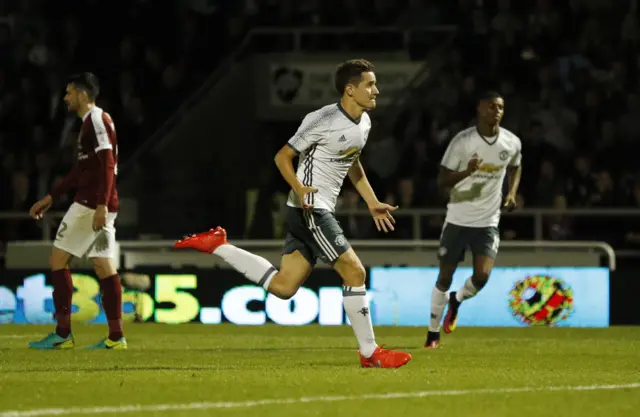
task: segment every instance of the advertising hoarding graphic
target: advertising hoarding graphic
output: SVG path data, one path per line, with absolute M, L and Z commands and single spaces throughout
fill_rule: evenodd
M 282 300 L 266 292 L 261 287 L 249 284 L 235 271 L 228 269 L 187 269 L 181 270 L 142 268 L 134 273 L 148 275 L 149 288 L 144 291 L 126 289 L 123 293 L 123 320 L 168 323 L 198 322 L 208 324 L 232 323 L 240 325 L 261 325 L 267 323 L 296 326 L 314 323 L 322 325 L 343 325 L 349 323 L 343 309 L 340 279 L 333 270 L 317 269 L 291 300 Z M 458 326 L 525 326 L 539 324 L 579 327 L 607 327 L 609 323 L 609 271 L 604 268 L 528 268 L 495 268 L 488 283 L 477 296 L 464 302 L 460 311 Z M 373 325 L 427 326 L 429 321 L 431 293 L 438 276 L 438 268 L 390 267 L 369 268 L 368 291 Z M 54 324 L 52 289 L 49 274 L 36 271 L 14 271 L 4 274 L 0 283 L 0 324 L 9 323 Z M 98 281 L 90 272 L 72 273 L 75 290 L 73 298 L 72 321 L 86 323 L 107 323 L 101 304 Z M 459 268 L 454 275 L 452 289 L 460 288 L 472 272 L 470 268 Z
M 509 307 L 511 307 L 513 314 L 523 322 L 530 325 L 554 325 L 568 318 L 573 313 L 573 292 L 570 286 L 559 279 L 546 275 L 534 275 L 517 282 L 510 293 Z
M 591 267 L 536 267 L 504 268 L 498 267 L 493 270 L 486 286 L 474 297 L 463 302 L 458 319 L 458 326 L 528 326 L 529 324 L 514 313 L 509 301 L 513 299 L 512 292 L 518 282 L 525 280 L 529 277 L 544 276 L 554 278 L 539 282 L 548 286 L 544 289 L 545 297 L 557 295 L 565 297 L 559 305 L 564 307 L 556 309 L 554 318 L 550 324 L 574 327 L 609 327 L 609 270 L 605 268 Z M 438 276 L 438 268 L 407 267 L 409 268 L 372 268 L 370 272 L 370 287 L 375 291 L 373 317 L 375 323 L 379 325 L 401 325 L 428 326 L 431 293 Z M 465 281 L 473 272 L 471 268 L 461 267 L 455 272 L 451 289 L 456 290 L 462 287 Z M 551 290 L 561 284 L 566 291 L 551 293 Z M 557 297 L 544 301 L 554 303 L 559 302 Z M 525 297 L 534 296 L 531 290 L 526 290 Z

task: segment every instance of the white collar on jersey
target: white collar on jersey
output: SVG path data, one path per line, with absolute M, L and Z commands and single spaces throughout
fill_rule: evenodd
M 82 116 L 82 121 L 84 122 L 89 116 L 93 111 L 98 109 L 98 107 L 94 105 Z

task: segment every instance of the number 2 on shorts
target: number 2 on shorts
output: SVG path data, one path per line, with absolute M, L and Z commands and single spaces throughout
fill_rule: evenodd
M 57 238 L 61 239 L 65 236 L 63 234 L 66 230 L 68 226 L 67 225 L 64 221 L 62 221 L 59 228 L 56 237 L 57 235 Z

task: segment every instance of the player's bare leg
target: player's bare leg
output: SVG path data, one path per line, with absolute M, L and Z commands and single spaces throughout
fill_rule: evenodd
M 464 285 L 456 294 L 456 299 L 461 302 L 475 296 L 487 283 L 495 263 L 495 260 L 490 257 L 481 255 L 475 255 L 473 261 L 473 276 L 467 279 Z
M 451 286 L 454 274 L 457 268 L 457 264 L 448 263 L 444 261 L 440 261 L 438 279 L 432 291 L 430 319 L 426 341 L 424 346 L 427 348 L 437 348 L 440 343 L 440 325 L 445 307 L 449 302 L 449 296 L 448 292 Z
M 190 248 L 205 253 L 214 254 L 220 257 L 237 271 L 244 275 L 247 279 L 262 287 L 279 298 L 288 299 L 294 295 L 311 273 L 312 267 L 308 260 L 298 251 L 283 256 L 279 270 L 267 260 L 263 258 L 228 243 L 226 237 L 226 232 L 221 226 L 209 231 L 190 236 L 178 241 L 174 245 L 175 249 Z
M 480 255 L 475 255 L 473 261 L 473 275 L 467 279 L 462 287 L 457 291 L 451 292 L 449 298 L 449 309 L 443 325 L 445 332 L 449 333 L 455 330 L 457 321 L 459 306 L 463 301 L 473 297 L 485 286 L 488 280 L 495 263 L 494 259 L 488 256 Z
M 360 260 L 352 248 L 350 248 L 340 256 L 334 265 L 334 269 L 339 273 L 343 280 L 343 298 L 344 307 L 360 347 L 361 367 L 397 368 L 404 365 L 410 361 L 412 356 L 408 353 L 381 349 L 376 343 L 369 308 L 369 302 L 366 292 L 365 282 L 366 272 Z
M 55 332 L 51 333 L 43 339 L 39 341 L 30 342 L 28 347 L 36 349 L 65 349 L 74 347 L 74 343 L 73 336 L 71 332 L 71 310 L 72 306 L 73 284 L 69 264 L 72 255 L 54 246 L 50 256 L 50 267 L 52 272 L 53 288 L 53 298 L 55 310 L 56 326 Z
M 108 338 L 95 345 L 89 347 L 89 349 L 108 349 L 119 350 L 127 348 L 127 343 L 124 337 L 122 321 L 122 288 L 119 275 L 112 259 L 99 257 L 94 257 L 92 260 L 95 272 L 99 280 L 101 291 L 103 309 L 107 318 L 109 331 Z
M 309 261 L 297 250 L 292 253 L 283 255 L 281 259 L 280 269 L 272 278 L 268 286 L 267 291 L 281 299 L 289 299 L 295 295 L 299 289 L 309 276 L 312 270 L 312 266 Z

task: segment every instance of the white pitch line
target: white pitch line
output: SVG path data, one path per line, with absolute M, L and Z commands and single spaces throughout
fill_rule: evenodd
M 42 334 L 9 334 L 7 335 L 0 335 L 0 339 L 24 339 L 36 337 L 42 337 Z
M 326 396 L 277 399 L 270 399 L 236 402 L 197 402 L 189 403 L 145 405 L 141 404 L 114 406 L 73 408 L 47 408 L 27 410 L 16 410 L 0 412 L 0 417 L 30 417 L 68 415 L 78 414 L 85 415 L 111 413 L 115 414 L 131 412 L 154 412 L 244 408 L 251 408 L 272 405 L 284 405 L 308 403 L 387 399 L 416 398 L 438 396 L 458 396 L 478 394 L 499 394 L 540 392 L 614 390 L 640 388 L 640 382 L 635 383 L 608 385 L 562 386 L 479 389 L 453 390 L 437 390 L 416 392 L 377 394 L 368 394 L 348 396 Z

